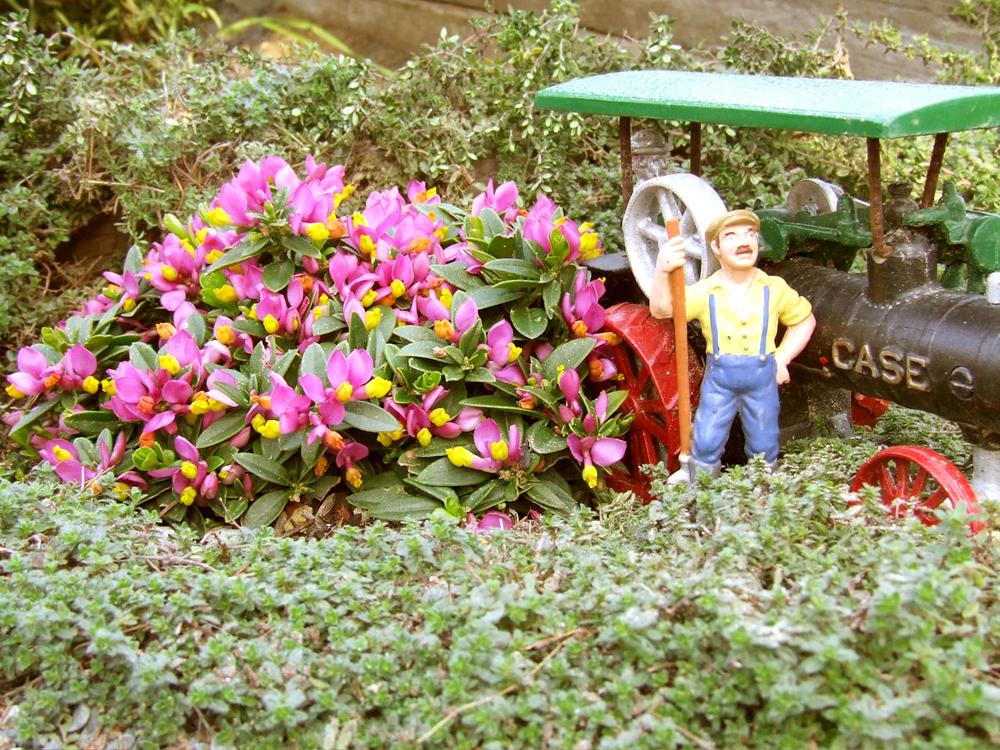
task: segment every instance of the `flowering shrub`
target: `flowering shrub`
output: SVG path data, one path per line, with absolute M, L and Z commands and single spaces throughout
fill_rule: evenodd
M 288 504 L 320 499 L 342 481 L 353 505 L 377 517 L 396 520 L 441 511 L 461 518 L 520 501 L 547 510 L 566 511 L 582 496 L 603 491 L 605 472 L 624 455 L 629 416 L 618 413 L 625 394 L 613 389 L 617 373 L 608 355 L 617 338 L 603 329 L 602 284 L 576 262 L 600 255 L 600 242 L 592 227 L 572 221 L 543 196 L 528 210 L 519 209 L 515 184 L 490 185 L 467 212 L 444 203 L 421 183 L 411 182 L 405 198 L 396 188 L 370 193 L 361 212 L 337 215 L 353 187 L 344 183 L 344 169 L 307 161 L 303 179 L 283 160 L 274 156 L 244 166 L 187 224 L 168 216 L 166 237 L 144 256 L 133 247 L 120 274 L 106 273 L 110 285 L 59 327 L 43 331 L 42 342 L 20 351 L 6 391 L 13 401 L 4 418 L 19 445 L 54 466 L 61 479 L 155 503 L 173 520 L 201 518 L 206 511 L 224 522 L 269 525 Z

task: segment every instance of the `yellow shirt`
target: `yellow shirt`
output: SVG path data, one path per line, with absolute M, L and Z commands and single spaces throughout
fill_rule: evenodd
M 710 313 L 709 297 L 714 294 L 719 341 L 719 354 L 736 354 L 759 355 L 763 321 L 764 287 L 769 287 L 767 338 L 765 352 L 769 354 L 775 351 L 775 336 L 778 321 L 788 327 L 803 321 L 811 314 L 811 304 L 788 285 L 782 278 L 768 275 L 758 269 L 754 269 L 756 273 L 742 309 L 733 304 L 723 286 L 719 272 L 686 288 L 686 312 L 688 321 L 699 320 L 707 343 L 707 353 L 713 353 L 713 340 Z

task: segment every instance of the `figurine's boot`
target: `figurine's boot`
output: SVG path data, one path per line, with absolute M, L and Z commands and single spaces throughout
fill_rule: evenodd
M 707 472 L 712 478 L 718 477 L 721 473 L 721 461 L 711 464 L 699 461 L 688 455 L 682 454 L 679 457 L 681 468 L 669 476 L 667 485 L 684 484 L 695 482 L 699 471 Z

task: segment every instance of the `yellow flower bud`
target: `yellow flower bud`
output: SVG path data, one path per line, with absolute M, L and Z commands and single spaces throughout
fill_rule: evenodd
M 278 420 L 271 420 L 267 420 L 260 431 L 260 434 L 267 439 L 277 439 L 281 434 Z
M 522 352 L 522 348 L 514 345 L 512 341 L 509 345 L 508 363 L 515 362 Z
M 187 487 L 182 491 L 180 498 L 180 502 L 185 505 L 188 506 L 192 505 L 197 495 L 196 490 L 192 487 Z
M 367 396 L 370 398 L 383 398 L 389 391 L 392 385 L 391 381 L 380 377 L 376 377 L 368 383 L 366 390 Z
M 166 281 L 173 281 L 177 278 L 178 274 L 177 270 L 171 266 L 164 265 L 161 272 L 163 277 Z
M 220 207 L 216 207 L 204 215 L 205 221 L 209 224 L 216 227 L 227 226 L 232 226 L 234 223 L 233 219 Z
M 209 403 L 207 398 L 197 398 L 191 402 L 190 413 L 196 415 L 202 415 L 208 412 L 210 408 Z
M 403 296 L 406 291 L 406 286 L 401 280 L 397 279 L 392 282 L 390 286 L 391 291 L 394 297 L 399 298 Z
M 323 242 L 330 236 L 327 228 L 324 223 L 315 222 L 306 224 L 306 234 L 311 240 L 318 243 Z
M 237 340 L 236 335 L 231 327 L 226 325 L 220 325 L 216 331 L 216 339 L 221 343 L 227 346 L 235 344 Z
M 262 414 L 258 414 L 253 417 L 251 423 L 252 427 L 258 432 L 261 432 L 265 425 L 267 420 Z
M 158 358 L 159 366 L 166 371 L 172 376 L 176 375 L 180 372 L 181 367 L 177 359 L 173 355 L 167 354 L 168 355 L 163 355 Z
M 353 385 L 349 382 L 345 381 L 338 386 L 335 391 L 335 394 L 338 400 L 343 403 L 350 401 L 353 394 Z
M 453 295 L 450 289 L 444 288 L 439 291 L 438 296 L 439 300 L 446 308 L 450 309 L 452 305 Z
M 225 304 L 230 304 L 236 302 L 238 298 L 238 294 L 233 286 L 229 284 L 225 284 L 215 290 L 215 297 L 221 302 Z
M 355 212 L 352 216 L 352 221 L 355 226 L 367 226 L 367 223 L 363 214 L 359 212 Z
M 367 311 L 366 316 L 366 321 L 365 326 L 368 331 L 372 330 L 378 327 L 381 322 L 382 317 L 380 308 L 376 307 Z
M 501 440 L 490 445 L 491 456 L 496 460 L 503 461 L 507 459 L 509 455 L 509 447 L 505 441 Z
M 100 382 L 93 376 L 88 376 L 82 383 L 83 390 L 90 394 L 95 394 L 100 388 Z
M 267 333 L 274 334 L 280 329 L 280 322 L 272 315 L 268 314 L 262 322 Z
M 184 461 L 181 465 L 181 472 L 184 477 L 192 481 L 197 477 L 198 471 L 198 466 L 190 461 Z
M 123 311 L 127 312 L 131 312 L 136 306 L 136 300 L 132 297 L 125 297 L 121 304 Z
M 571 329 L 575 335 L 579 338 L 585 337 L 588 331 L 586 324 L 582 320 L 578 320 L 572 325 Z
M 582 477 L 589 487 L 592 488 L 596 487 L 597 481 L 597 470 L 592 464 L 584 467 L 582 473 Z
M 199 246 L 204 244 L 206 240 L 210 230 L 206 227 L 198 231 L 195 236 L 195 241 Z
M 101 381 L 101 387 L 103 392 L 109 396 L 113 396 L 117 395 L 116 385 L 113 379 L 109 378 Z
M 218 260 L 223 256 L 223 252 L 220 250 L 213 250 L 207 254 L 205 258 L 206 263 L 209 264 L 215 263 Z
M 470 467 L 474 457 L 469 450 L 463 447 L 446 448 L 446 454 L 452 464 L 461 467 Z
M 591 260 L 601 255 L 601 251 L 598 247 L 599 238 L 597 232 L 586 232 L 580 236 L 580 247 L 581 259 L 586 260 Z
M 155 327 L 158 335 L 163 341 L 169 340 L 176 332 L 176 327 L 170 323 L 160 322 L 162 323 L 157 323 Z
M 429 445 L 433 437 L 431 432 L 426 428 L 422 428 L 418 433 L 416 437 L 417 441 L 423 448 Z
M 352 466 L 346 470 L 345 475 L 346 480 L 350 485 L 356 489 L 362 485 L 363 481 L 361 473 L 356 467 Z
M 374 290 L 370 290 L 361 298 L 361 302 L 364 307 L 370 307 L 374 302 L 377 296 L 377 292 Z
M 12 398 L 16 399 L 25 397 L 25 394 L 20 391 L 13 385 L 7 385 L 6 390 L 7 394 Z
M 53 446 L 53 454 L 57 460 L 57 461 L 62 462 L 73 458 L 72 454 L 67 450 L 59 446 Z
M 451 417 L 446 411 L 445 409 L 439 407 L 431 411 L 429 415 L 428 415 L 431 422 L 436 426 L 440 427 L 450 421 Z
M 377 245 L 373 241 L 369 235 L 363 235 L 361 238 L 359 243 L 361 252 L 369 256 L 374 260 L 377 254 Z

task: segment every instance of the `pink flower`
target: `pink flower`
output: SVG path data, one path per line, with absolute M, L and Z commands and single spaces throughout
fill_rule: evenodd
M 7 377 L 10 386 L 8 390 L 9 395 L 16 397 L 37 395 L 47 390 L 58 388 L 64 391 L 80 390 L 85 380 L 95 374 L 97 367 L 96 357 L 85 346 L 77 344 L 68 349 L 59 363 L 50 366 L 42 353 L 37 350 L 27 347 L 20 349 L 17 358 L 18 371 Z
M 491 473 L 497 473 L 505 466 L 518 466 L 522 455 L 520 432 L 516 425 L 510 425 L 507 440 L 503 440 L 497 423 L 491 419 L 485 419 L 476 428 L 473 435 L 475 446 L 479 452 L 478 456 L 463 447 L 446 448 L 446 455 L 454 465 Z
M 518 190 L 516 184 L 512 181 L 507 181 L 501 184 L 498 188 L 494 189 L 493 179 L 489 179 L 486 192 L 474 197 L 471 212 L 472 216 L 478 216 L 484 208 L 489 208 L 501 216 L 508 225 L 513 222 L 517 215 L 516 203 L 518 196 Z
M 98 442 L 102 459 L 96 468 L 87 467 L 80 461 L 77 449 L 71 442 L 61 439 L 48 440 L 39 452 L 41 457 L 54 466 L 56 474 L 65 482 L 79 483 L 81 487 L 92 482 L 119 463 L 124 456 L 127 447 L 125 433 L 119 433 L 112 448 L 103 441 Z
M 522 350 L 513 343 L 513 328 L 507 320 L 502 320 L 492 326 L 487 333 L 486 347 L 489 352 L 487 367 L 500 381 L 515 385 L 525 385 L 526 381 L 523 372 L 517 362 Z
M 183 504 L 190 505 L 198 500 L 200 505 L 216 496 L 220 485 L 218 475 L 209 471 L 207 462 L 201 459 L 197 448 L 183 437 L 177 436 L 174 442 L 175 451 L 182 461 L 179 466 L 163 469 L 151 470 L 148 475 L 158 478 L 171 477 L 173 489 Z

